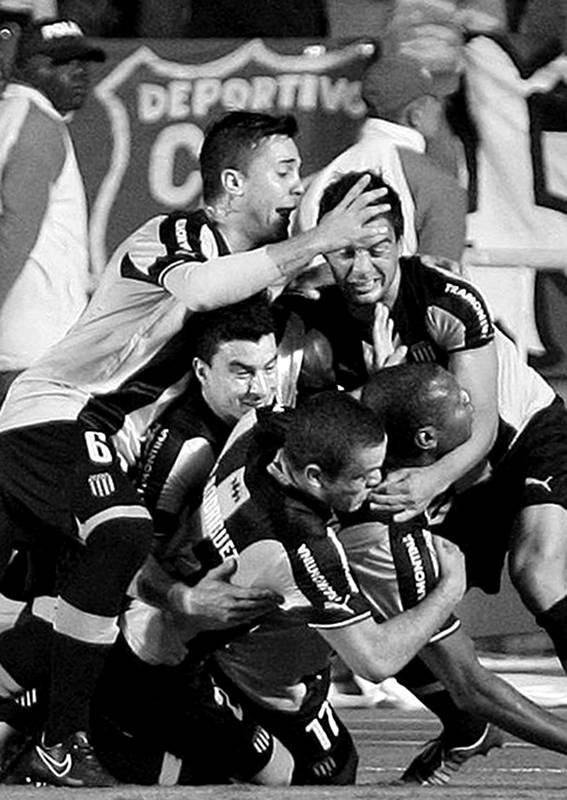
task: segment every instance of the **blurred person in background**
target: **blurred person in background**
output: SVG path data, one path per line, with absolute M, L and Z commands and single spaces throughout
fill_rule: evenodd
M 0 0 L 0 22 L 14 22 L 20 25 L 24 25 L 32 21 L 55 19 L 59 14 L 58 4 L 57 0 Z
M 105 60 L 104 51 L 87 41 L 77 23 L 65 19 L 43 23 L 30 23 L 22 28 L 15 49 L 11 75 L 0 100 L 0 204 L 0 402 L 17 374 L 37 361 L 51 345 L 58 341 L 78 318 L 86 305 L 91 287 L 89 266 L 86 194 L 67 124 L 67 114 L 81 108 L 87 98 L 89 87 L 89 62 Z
M 443 120 L 445 98 L 458 88 L 456 76 L 437 78 L 414 57 L 400 54 L 380 57 L 368 67 L 362 82 L 362 96 L 366 106 L 367 117 L 361 129 L 358 141 L 344 151 L 313 177 L 306 190 L 298 211 L 298 225 L 302 231 L 316 224 L 319 202 L 327 185 L 346 172 L 368 170 L 381 174 L 400 196 L 404 219 L 402 246 L 404 255 L 420 254 L 459 262 L 464 250 L 466 229 L 467 195 L 455 176 L 428 154 L 428 144 L 434 140 Z

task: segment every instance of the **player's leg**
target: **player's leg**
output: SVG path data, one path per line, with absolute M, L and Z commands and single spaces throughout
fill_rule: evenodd
M 64 741 L 67 736 L 78 731 L 89 732 L 90 701 L 110 647 L 118 634 L 117 619 L 124 606 L 128 586 L 149 551 L 153 529 L 149 513 L 140 503 L 134 488 L 123 473 L 116 454 L 107 438 L 101 432 L 84 429 L 74 431 L 73 454 L 74 468 L 65 485 L 72 499 L 72 510 L 78 526 L 77 541 L 81 545 L 69 550 L 65 562 L 59 565 L 57 606 L 54 622 L 48 714 L 44 742 L 49 745 Z
M 538 505 L 526 508 L 521 512 L 514 529 L 509 556 L 509 569 L 512 582 L 526 606 L 534 615 L 537 623 L 547 632 L 553 643 L 558 657 L 567 673 L 567 511 L 559 505 Z
M 259 723 L 287 748 L 293 758 L 294 763 L 292 785 L 350 785 L 355 783 L 358 764 L 358 756 L 352 736 L 328 700 L 330 681 L 330 668 L 305 679 L 305 698 L 301 709 L 295 712 L 276 710 L 256 703 L 239 689 L 216 667 L 214 671 L 214 679 L 249 718 Z
M 421 654 L 428 665 L 450 689 L 459 706 L 478 713 L 499 727 L 531 743 L 563 753 L 567 753 L 567 724 L 564 720 L 536 704 L 517 691 L 513 686 L 481 665 L 475 652 L 473 643 L 462 630 L 449 637 L 425 648 Z
M 372 523 L 366 523 L 342 532 L 341 537 L 346 549 L 349 561 L 374 609 L 376 618 L 391 618 L 420 601 L 437 583 L 437 559 L 430 532 L 418 525 L 392 526 L 387 530 Z M 443 726 L 442 734 L 433 742 L 427 743 L 423 751 L 414 758 L 403 774 L 404 782 L 422 783 L 435 782 L 437 772 L 443 770 L 448 755 L 455 749 L 467 748 L 470 757 L 476 754 L 487 731 L 487 720 L 466 709 L 458 707 L 447 688 L 420 658 L 415 658 L 396 677 L 400 683 L 414 693 L 425 706 L 438 716 Z M 437 633 L 434 640 L 447 636 L 460 627 L 460 621 L 452 615 Z
M 93 742 L 102 762 L 121 782 L 149 785 L 179 785 L 220 784 L 238 781 L 270 785 L 288 785 L 294 761 L 284 747 L 255 721 L 250 719 L 234 699 L 214 683 L 204 665 L 200 663 L 175 666 L 147 664 L 137 657 L 120 636 L 112 650 L 98 685 L 92 715 Z
M 103 433 L 82 428 L 74 423 L 55 423 L 15 432 L 15 438 L 29 466 L 27 476 L 20 471 L 11 489 L 28 516 L 30 529 L 43 545 L 51 540 L 56 547 L 63 541 L 69 541 L 69 548 L 57 560 L 57 580 L 59 592 L 51 651 L 50 680 L 46 726 L 40 742 L 36 744 L 30 763 L 30 778 L 65 785 L 99 785 L 108 778 L 99 768 L 88 741 L 90 699 L 110 646 L 117 634 L 117 617 L 123 606 L 127 587 L 149 549 L 153 529 L 148 512 L 140 503 L 133 487 L 125 476 L 115 451 Z
M 15 766 L 45 722 L 45 700 L 50 656 L 51 630 L 49 623 L 27 614 L 25 619 L 0 633 L 0 782 L 8 781 Z
M 506 500 L 508 504 L 516 503 L 518 509 L 514 524 L 510 543 L 509 564 L 511 579 L 525 604 L 552 639 L 558 656 L 567 672 L 567 410 L 557 399 L 553 404 L 534 416 L 502 464 L 502 484 L 510 486 Z

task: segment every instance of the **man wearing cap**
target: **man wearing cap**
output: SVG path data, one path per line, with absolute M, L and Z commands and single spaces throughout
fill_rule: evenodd
M 467 204 L 466 192 L 447 168 L 426 154 L 428 142 L 434 141 L 443 120 L 443 98 L 456 90 L 456 79 L 446 80 L 435 78 L 429 70 L 415 58 L 401 54 L 381 58 L 370 65 L 363 79 L 362 96 L 367 108 L 367 118 L 361 129 L 358 142 L 344 151 L 314 177 L 301 201 L 298 217 L 299 229 L 306 230 L 316 224 L 319 202 L 326 186 L 343 173 L 370 170 L 381 174 L 386 182 L 395 188 L 401 200 L 404 219 L 404 229 L 402 243 L 404 255 L 421 254 L 458 262 L 462 255 L 465 239 Z
M 89 42 L 75 21 L 57 20 L 43 23 L 31 23 L 22 29 L 15 51 L 12 74 L 0 102 L 0 403 L 16 374 L 34 363 L 50 346 L 62 337 L 79 316 L 87 302 L 90 286 L 87 225 L 87 205 L 83 182 L 66 122 L 66 114 L 83 107 L 89 87 L 88 61 L 104 61 L 105 53 Z

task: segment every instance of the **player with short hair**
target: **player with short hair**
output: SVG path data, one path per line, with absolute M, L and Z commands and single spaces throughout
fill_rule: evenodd
M 350 735 L 326 701 L 331 650 L 336 648 L 361 672 L 379 680 L 407 661 L 426 636 L 437 628 L 452 607 L 455 589 L 439 585 L 440 596 L 381 627 L 367 619 L 366 603 L 352 579 L 335 535 L 332 509 L 353 510 L 364 502 L 371 486 L 379 479 L 385 444 L 379 420 L 346 394 L 335 392 L 318 395 L 296 410 L 282 412 L 263 410 L 246 415 L 235 428 L 206 485 L 201 506 L 186 528 L 179 529 L 162 560 L 175 580 L 191 584 L 200 571 L 227 559 L 238 558 L 235 579 L 239 584 L 268 587 L 282 596 L 283 603 L 262 621 L 259 647 L 255 644 L 257 633 L 243 630 L 220 643 L 195 636 L 195 619 L 154 611 L 144 639 L 136 627 L 131 627 L 132 611 L 125 612 L 123 636 L 142 663 L 178 664 L 214 649 L 216 666 L 212 668 L 214 680 L 245 713 L 277 737 L 294 757 L 293 783 L 353 783 L 357 760 Z M 262 693 L 263 659 L 269 657 L 271 639 L 280 640 L 283 632 L 288 646 L 279 667 L 292 670 L 296 680 L 287 683 L 279 700 L 270 693 L 277 683 L 268 684 Z M 261 682 L 252 681 L 267 700 L 257 703 L 255 695 L 241 692 L 233 670 L 225 671 L 222 655 L 246 649 L 249 642 L 256 655 L 247 665 Z M 122 719 L 124 734 L 144 741 L 144 734 L 125 723 L 130 701 L 126 685 L 117 686 L 111 675 L 107 700 L 99 699 L 96 706 L 104 718 Z M 153 585 L 155 602 L 160 588 L 147 562 L 138 583 Z M 453 551 L 441 554 L 451 572 Z M 101 758 L 108 728 L 100 729 Z M 119 735 L 111 745 L 116 753 L 122 748 Z M 168 588 L 161 599 L 166 609 L 170 594 Z M 296 641 L 308 641 L 308 649 L 294 646 Z
M 447 688 L 459 709 L 485 720 L 474 741 L 455 747 L 454 741 L 463 741 L 463 718 L 458 714 L 449 717 L 441 735 L 431 741 L 403 773 L 403 782 L 434 785 L 447 782 L 456 770 L 473 756 L 486 753 L 502 744 L 502 735 L 495 725 L 539 746 L 567 753 L 567 730 L 562 720 L 528 700 L 498 676 L 481 666 L 475 653 L 473 644 L 454 616 L 420 652 L 419 657 L 430 669 L 429 673 L 414 662 L 399 676 L 404 683 L 404 674 L 418 683 L 411 688 L 423 700 L 439 682 Z M 383 420 L 388 437 L 385 471 L 431 463 L 469 438 L 474 414 L 469 397 L 449 372 L 433 362 L 389 367 L 377 373 L 362 388 L 361 401 Z M 435 583 L 435 554 L 432 547 L 434 527 L 422 515 L 402 523 L 391 522 L 383 513 L 373 513 L 367 509 L 343 519 L 339 536 L 351 566 L 378 619 L 391 617 L 417 602 Z M 427 515 L 434 520 L 443 504 L 441 497 Z M 436 691 L 436 702 L 443 703 L 442 695 Z
M 262 295 L 255 295 L 251 299 L 193 317 L 191 350 L 187 354 L 193 370 L 187 390 L 165 410 L 145 436 L 142 452 L 136 471 L 136 483 L 160 536 L 176 528 L 181 510 L 190 513 L 198 504 L 202 487 L 234 424 L 250 409 L 270 404 L 275 400 L 277 388 L 277 359 L 276 326 L 268 298 Z
M 293 125 L 281 118 L 248 112 L 233 112 L 211 127 L 202 146 L 204 160 L 217 135 L 234 142 L 231 163 L 217 165 L 221 194 L 205 197 L 207 210 L 158 216 L 141 227 L 116 251 L 80 321 L 38 363 L 15 379 L 0 413 L 0 476 L 1 498 L 0 575 L 4 574 L 14 549 L 43 550 L 57 562 L 59 599 L 55 616 L 46 728 L 31 754 L 30 775 L 33 780 L 72 786 L 103 785 L 111 780 L 99 766 L 88 739 L 90 698 L 107 653 L 117 633 L 116 621 L 131 579 L 149 551 L 153 529 L 149 512 L 141 503 L 122 466 L 139 454 L 139 437 L 158 413 L 185 388 L 190 366 L 187 357 L 191 314 L 239 301 L 271 285 L 285 283 L 299 273 L 317 253 L 353 242 L 372 242 L 376 234 L 374 201 L 380 193 L 362 194 L 363 180 L 341 204 L 341 221 L 331 214 L 314 230 L 286 240 L 288 221 L 302 193 L 299 153 L 291 134 Z M 37 596 L 38 587 L 30 586 L 28 596 Z
M 450 272 L 414 258 L 400 258 L 398 248 L 401 229 L 401 214 L 395 192 L 389 187 L 386 197 L 391 209 L 384 213 L 382 241 L 370 248 L 348 248 L 326 256 L 338 285 L 323 289 L 319 301 L 288 297 L 288 304 L 306 320 L 306 326 L 324 335 L 332 358 L 331 378 L 348 389 L 356 389 L 383 362 L 377 330 L 387 318 L 396 346 L 401 345 L 408 362 L 434 361 L 450 369 L 468 393 L 475 410 L 472 438 L 430 465 L 393 470 L 372 498 L 376 509 L 393 512 L 397 521 L 406 520 L 427 508 L 431 502 L 489 456 L 492 468 L 491 479 L 460 493 L 443 524 L 444 535 L 457 539 L 466 552 L 469 584 L 497 593 L 506 551 L 512 580 L 529 609 L 551 637 L 560 660 L 567 664 L 565 563 L 567 559 L 564 531 L 567 500 L 565 493 L 567 414 L 560 398 L 538 373 L 523 362 L 511 341 L 494 327 L 486 302 L 474 284 Z M 327 213 L 362 173 L 350 173 L 330 186 L 322 199 L 321 213 Z M 369 185 L 384 186 L 382 179 L 374 174 Z M 477 515 L 490 506 L 491 516 L 480 520 Z M 467 743 L 453 740 L 454 746 Z

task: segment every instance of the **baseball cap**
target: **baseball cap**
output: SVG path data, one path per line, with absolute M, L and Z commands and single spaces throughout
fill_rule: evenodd
M 79 25 L 74 20 L 59 19 L 39 22 L 31 22 L 22 28 L 16 55 L 16 63 L 23 64 L 36 54 L 41 54 L 49 56 L 56 62 L 62 63 L 75 59 L 103 62 L 107 56 L 101 48 L 96 46 L 85 37 Z
M 410 102 L 425 95 L 441 97 L 451 94 L 458 88 L 458 76 L 444 74 L 438 77 L 425 65 L 416 58 L 403 54 L 392 56 L 386 56 L 379 59 L 370 66 L 364 76 L 361 89 L 362 97 L 371 112 L 384 116 L 393 115 Z

